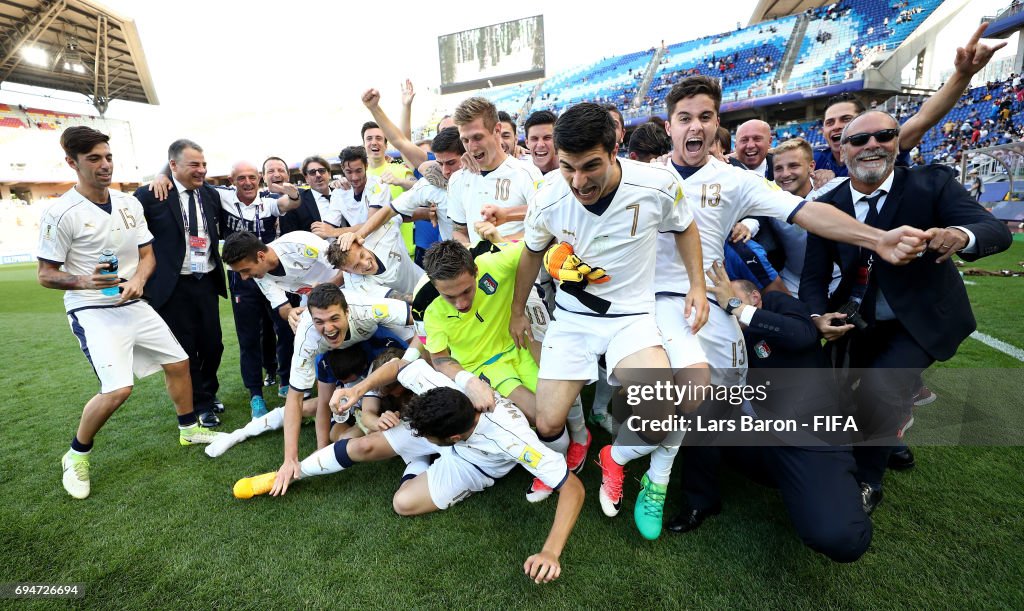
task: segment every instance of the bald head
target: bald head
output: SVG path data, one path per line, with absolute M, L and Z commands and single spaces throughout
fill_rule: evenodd
M 247 161 L 239 161 L 232 165 L 230 177 L 240 200 L 247 205 L 252 203 L 258 195 L 260 180 L 260 174 L 255 164 Z
M 741 124 L 737 131 L 736 144 L 736 156 L 748 169 L 757 169 L 765 159 L 771 144 L 771 129 L 767 122 L 754 119 Z

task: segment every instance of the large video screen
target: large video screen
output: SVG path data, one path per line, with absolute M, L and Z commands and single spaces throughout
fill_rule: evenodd
M 545 76 L 545 62 L 543 16 L 539 15 L 440 36 L 438 40 L 441 78 L 441 93 L 445 94 L 520 82 Z

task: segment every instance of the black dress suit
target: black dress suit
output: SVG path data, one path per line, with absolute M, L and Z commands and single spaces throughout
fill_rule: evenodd
M 837 562 L 852 562 L 864 554 L 872 539 L 872 522 L 863 512 L 859 484 L 855 476 L 856 464 L 849 446 L 824 444 L 843 444 L 848 441 L 845 437 L 806 433 L 802 426 L 796 434 L 777 433 L 772 439 L 757 433 L 745 447 L 683 447 L 682 483 L 690 509 L 704 510 L 720 505 L 718 466 L 723 461 L 756 481 L 779 489 L 796 533 L 807 546 Z M 770 380 L 765 398 L 751 403 L 757 418 L 791 420 L 813 426 L 813 417 L 840 415 L 834 379 L 807 306 L 792 296 L 778 292 L 762 293 L 762 304 L 743 331 L 749 367 L 747 386 L 762 387 Z
M 295 231 L 312 231 L 311 227 L 313 223 L 323 221 L 312 190 L 308 189 L 303 189 L 300 194 L 300 205 L 295 209 L 290 211 L 281 217 L 279 221 L 281 235 Z
M 877 438 L 894 438 L 910 420 L 911 399 L 920 373 L 936 360 L 951 359 L 961 342 L 977 328 L 964 285 L 952 259 L 936 265 L 937 252 L 928 251 L 919 259 L 904 266 L 894 266 L 874 256 L 865 304 L 871 302 L 873 287 L 881 290 L 896 319 L 874 322 L 866 332 L 848 332 L 847 357 L 853 379 L 861 379 L 854 399 L 860 430 Z M 948 167 L 935 165 L 911 168 L 895 167 L 892 186 L 878 214 L 876 226 L 884 230 L 906 225 L 922 229 L 962 226 L 974 234 L 976 241 L 973 253 L 960 253 L 961 258 L 970 261 L 1008 249 L 1012 239 L 1007 227 L 973 200 Z M 863 261 L 859 248 L 808 234 L 806 257 L 800 284 L 800 297 L 816 315 L 835 311 L 852 296 Z M 861 480 L 880 487 L 890 447 L 859 447 L 855 448 Z M 856 216 L 849 183 L 845 183 L 818 199 Z M 842 271 L 842 281 L 830 299 L 827 292 L 834 262 Z M 875 313 L 867 308 L 861 313 L 871 322 Z
M 212 270 L 201 276 L 180 274 L 186 255 L 185 237 L 186 233 L 179 193 L 173 183 L 165 201 L 158 201 L 146 186 L 140 187 L 134 195 L 142 203 L 149 229 L 154 237 L 153 246 L 157 265 L 144 290 L 144 295 L 168 325 L 190 359 L 194 409 L 197 415 L 211 411 L 219 385 L 217 374 L 223 351 L 222 337 L 217 296 L 227 297 L 225 276 L 219 250 L 220 199 L 215 189 L 205 184 L 197 189 L 197 213 L 201 212 L 210 240 Z

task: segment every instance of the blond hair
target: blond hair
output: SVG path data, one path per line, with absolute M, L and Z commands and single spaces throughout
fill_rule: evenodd
M 808 162 L 813 161 L 814 155 L 812 147 L 805 139 L 797 137 L 785 141 L 775 147 L 772 151 L 774 155 L 795 151 L 799 151 L 803 152 Z
M 485 129 L 492 130 L 498 121 L 498 112 L 494 104 L 485 98 L 479 97 L 470 97 L 459 104 L 453 115 L 453 119 L 456 126 L 462 126 L 482 117 Z

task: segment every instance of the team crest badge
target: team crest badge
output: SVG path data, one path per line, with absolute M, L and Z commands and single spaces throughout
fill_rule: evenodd
M 380 320 L 388 317 L 389 310 L 387 304 L 378 304 L 374 305 L 372 311 L 374 319 Z
M 306 246 L 303 251 L 303 255 L 308 258 L 314 258 L 312 259 L 318 258 L 319 252 L 318 254 L 318 249 L 314 248 L 315 247 Z
M 757 357 L 763 359 L 770 357 L 771 351 L 770 347 L 763 339 L 754 346 L 754 351 Z
M 485 273 L 478 283 L 479 288 L 487 295 L 494 295 L 498 287 L 498 284 L 489 273 Z
M 527 445 L 519 456 L 517 460 L 525 465 L 528 465 L 534 468 L 537 468 L 540 462 L 542 456 L 540 452 L 528 445 Z

